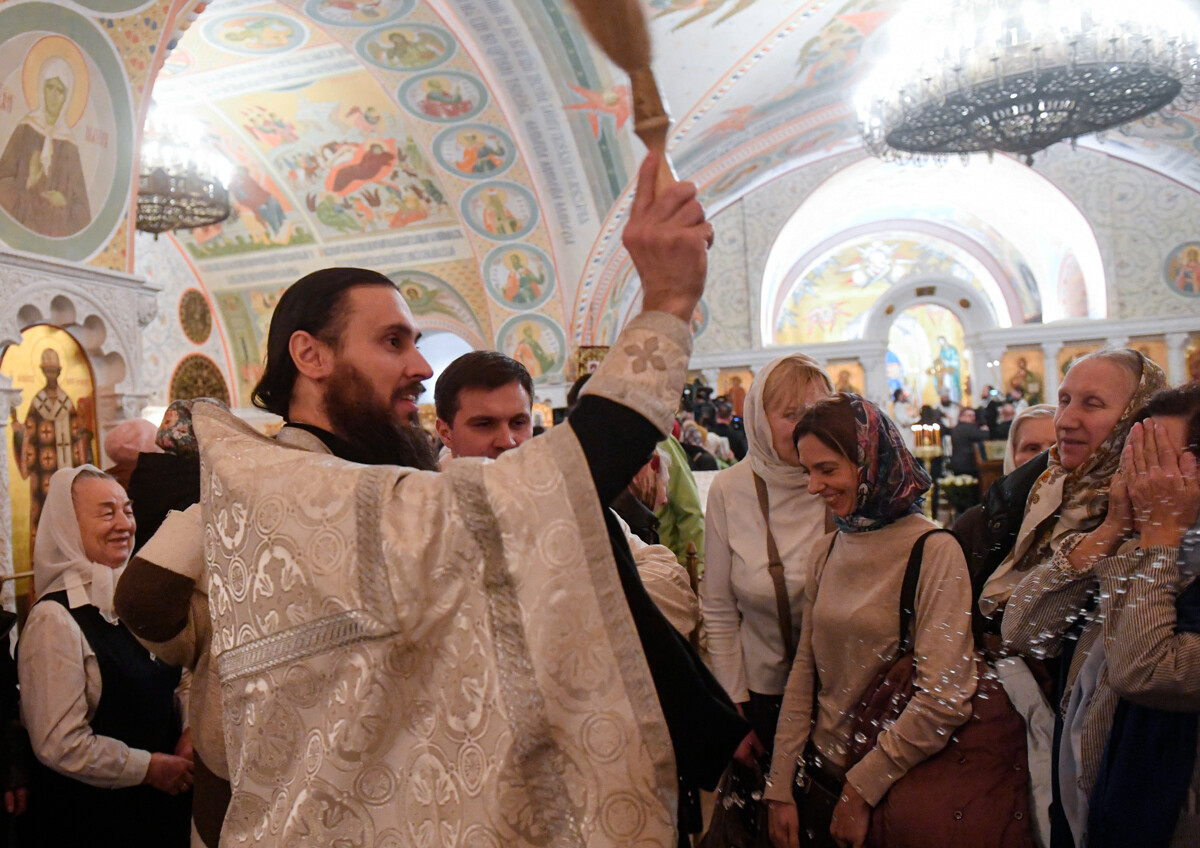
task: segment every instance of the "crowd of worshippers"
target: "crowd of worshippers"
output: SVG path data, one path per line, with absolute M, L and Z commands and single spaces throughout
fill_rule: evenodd
M 110 473 L 88 465 L 56 472 L 39 521 L 34 558 L 36 601 L 0 671 L 4 694 L 4 839 L 15 845 L 677 846 L 705 832 L 703 845 L 846 846 L 1200 846 L 1200 382 L 1170 389 L 1159 366 L 1132 349 L 1100 351 L 1074 362 L 1052 408 L 1019 410 L 1006 425 L 1005 475 L 946 533 L 921 510 L 932 478 L 910 449 L 907 397 L 896 394 L 890 414 L 857 394 L 838 393 L 816 360 L 792 353 L 762 367 L 748 390 L 716 398 L 685 383 L 692 312 L 701 293 L 712 230 L 687 183 L 654 195 L 654 156 L 644 163 L 625 238 L 644 288 L 644 306 L 595 373 L 573 385 L 566 422 L 534 437 L 534 383 L 522 364 L 498 352 L 470 352 L 447 367 L 435 383 L 436 439 L 416 426 L 416 400 L 430 375 L 410 309 L 388 277 L 361 269 L 326 269 L 296 281 L 276 305 L 255 404 L 286 419 L 279 434 L 267 439 L 211 401 L 173 403 L 159 428 L 131 421 L 109 435 Z M 756 807 L 749 839 L 733 843 L 731 814 Z M 706 814 L 699 790 L 719 792 Z M 739 797 L 734 776 L 758 787 Z

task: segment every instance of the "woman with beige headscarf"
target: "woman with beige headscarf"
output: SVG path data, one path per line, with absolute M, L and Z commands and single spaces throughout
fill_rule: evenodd
M 181 672 L 153 658 L 117 619 L 113 609 L 113 590 L 132 548 L 134 528 L 131 506 L 125 492 L 113 478 L 90 465 L 56 471 L 41 515 L 34 555 L 35 587 L 38 597 L 20 637 L 18 669 L 22 696 L 21 711 L 38 763 L 30 793 L 30 809 L 40 844 L 106 846 L 130 845 L 183 846 L 189 841 L 189 812 L 192 765 L 186 750 L 179 749 L 182 729 L 174 699 Z
M 1111 722 L 1112 695 L 1107 683 L 1100 616 L 1095 615 L 1100 583 L 1094 567 L 1101 559 L 1117 553 L 1132 533 L 1109 508 L 1109 494 L 1125 442 L 1143 405 L 1167 383 L 1162 369 L 1137 351 L 1126 349 L 1094 353 L 1075 362 L 1061 385 L 1055 417 L 1056 442 L 1050 450 L 1047 467 L 1034 484 L 1013 549 L 985 585 L 979 606 L 986 615 L 1003 608 L 1002 630 L 1005 646 L 1014 653 L 1038 658 L 1059 656 L 1068 669 L 1062 691 L 1055 691 L 1051 705 L 1061 729 L 1057 772 L 1046 777 L 1055 789 L 1050 821 L 1054 844 L 1083 843 L 1088 795 L 1095 778 Z M 1081 627 L 1077 642 L 1067 635 Z
M 706 515 L 707 550 L 701 596 L 703 614 L 708 628 L 708 646 L 714 675 L 745 714 L 763 745 L 770 750 L 783 693 L 800 631 L 800 607 L 804 591 L 804 576 L 812 542 L 826 533 L 827 510 L 823 502 L 807 492 L 807 475 L 802 472 L 791 435 L 796 423 L 810 404 L 832 393 L 831 381 L 816 361 L 800 353 L 773 360 L 758 373 L 747 395 L 744 414 L 748 443 L 747 459 L 716 475 L 709 494 Z M 774 578 L 769 570 L 768 533 L 778 553 L 787 600 L 786 625 L 780 615 Z M 789 644 L 784 642 L 784 629 L 790 630 Z

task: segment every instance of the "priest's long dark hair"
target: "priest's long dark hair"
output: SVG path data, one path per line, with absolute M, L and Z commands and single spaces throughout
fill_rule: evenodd
M 298 372 L 289 350 L 291 336 L 298 331 L 305 331 L 329 345 L 337 346 L 345 324 L 346 314 L 345 294 L 351 289 L 360 286 L 395 286 L 394 282 L 379 272 L 358 268 L 337 267 L 319 270 L 302 277 L 284 292 L 275 308 L 270 325 L 264 371 L 251 396 L 255 406 L 287 418 L 293 388 Z

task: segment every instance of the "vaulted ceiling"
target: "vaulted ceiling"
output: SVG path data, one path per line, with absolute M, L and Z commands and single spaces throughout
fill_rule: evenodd
M 237 166 L 231 185 L 236 218 L 178 238 L 179 249 L 215 296 L 238 361 L 255 363 L 275 298 L 286 284 L 307 271 L 333 264 L 368 266 L 397 276 L 425 327 L 453 331 L 475 346 L 512 350 L 532 338 L 538 376 L 552 380 L 562 373 L 571 347 L 587 339 L 611 292 L 629 270 L 618 240 L 641 148 L 632 134 L 628 82 L 589 41 L 563 0 L 218 0 L 209 4 L 168 57 L 153 90 L 159 105 L 188 111 L 203 123 L 205 139 Z M 861 148 L 852 103 L 856 85 L 865 75 L 880 32 L 900 0 L 649 0 L 656 70 L 675 122 L 669 146 L 679 176 L 696 181 L 711 215 L 782 175 Z M 1200 111 L 1169 115 L 1082 145 L 1157 171 L 1200 191 Z

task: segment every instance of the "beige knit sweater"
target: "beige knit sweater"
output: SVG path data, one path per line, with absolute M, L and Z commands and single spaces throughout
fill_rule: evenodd
M 898 602 L 909 553 L 918 537 L 934 527 L 923 515 L 909 515 L 877 531 L 829 536 L 816 545 L 806 586 L 800 645 L 788 680 L 765 798 L 789 802 L 796 769 L 809 739 L 837 771 L 844 769 L 852 729 L 849 714 L 879 672 L 889 666 L 899 644 Z M 966 563 L 957 541 L 947 534 L 937 534 L 927 539 L 917 591 L 914 625 L 918 691 L 895 723 L 880 733 L 876 747 L 846 774 L 846 779 L 871 806 L 877 804 L 891 786 L 910 769 L 945 747 L 954 730 L 968 719 L 977 682 L 971 630 L 971 592 Z M 834 542 L 827 562 L 823 555 Z M 814 682 L 817 686 L 814 721 Z

